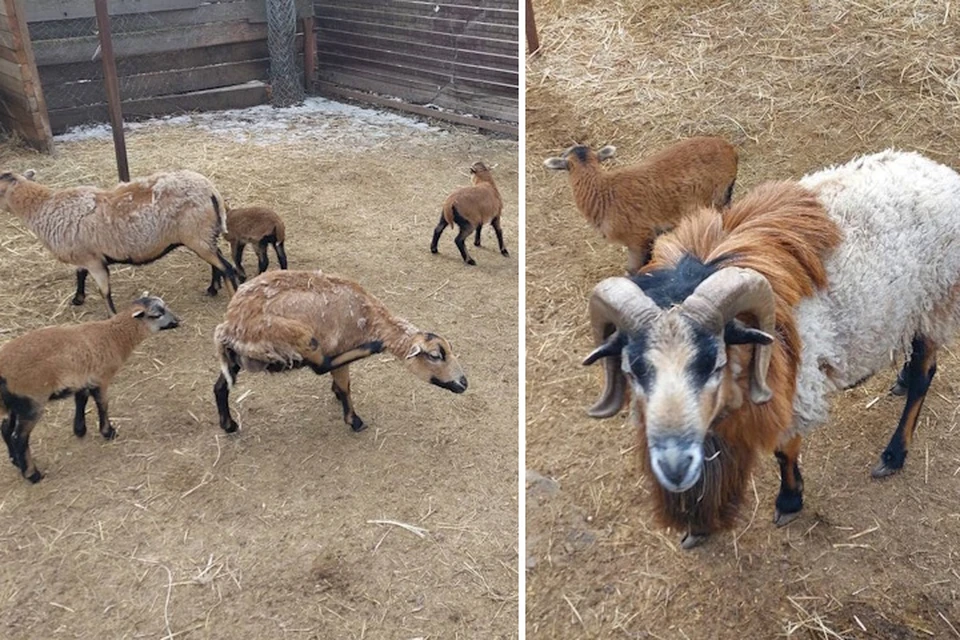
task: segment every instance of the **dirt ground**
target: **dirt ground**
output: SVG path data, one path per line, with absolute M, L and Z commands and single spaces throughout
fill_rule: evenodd
M 7 638 L 513 638 L 517 636 L 517 434 L 518 378 L 517 143 L 464 132 L 352 119 L 349 115 L 300 116 L 285 130 L 258 131 L 256 119 L 228 134 L 180 124 L 139 127 L 127 138 L 133 174 L 180 167 L 201 171 L 217 183 L 228 203 L 272 205 L 286 221 L 290 268 L 328 270 L 357 280 L 398 314 L 449 339 L 468 375 L 470 389 L 460 397 L 412 378 L 390 356 L 376 357 L 353 366 L 354 401 L 369 430 L 354 435 L 344 424 L 328 380 L 302 371 L 285 375 L 242 374 L 230 401 L 243 426 L 235 437 L 220 431 L 211 391 L 219 370 L 211 338 L 228 300 L 203 297 L 210 269 L 182 248 L 151 266 L 113 270 L 114 299 L 127 302 L 146 289 L 163 297 L 184 322 L 179 329 L 154 336 L 141 345 L 111 388 L 111 411 L 120 436 L 108 444 L 94 430 L 82 441 L 72 436 L 72 402 L 54 403 L 34 434 L 33 453 L 46 479 L 32 487 L 8 464 L 0 483 L 0 636 Z M 45 254 L 21 224 L 5 213 L 0 219 L 0 327 L 5 339 L 44 325 L 104 318 L 105 309 L 95 287 L 81 308 L 70 307 L 74 272 Z M 491 233 L 474 253 L 478 267 L 463 266 L 448 232 L 436 257 L 427 250 L 445 193 L 469 181 L 467 167 L 480 158 L 493 164 L 506 205 L 503 224 L 511 258 L 501 258 Z M 116 175 L 111 141 L 104 137 L 61 143 L 55 159 L 8 146 L 0 147 L 0 165 L 5 169 L 37 168 L 39 180 L 52 185 L 113 184 Z M 373 520 L 394 520 L 425 529 L 421 538 L 408 530 Z M 302 133 L 323 130 L 323 134 L 298 143 Z M 255 271 L 255 259 L 248 250 L 246 269 Z
M 527 633 L 535 638 L 853 638 L 896 639 L 960 637 L 960 364 L 954 344 L 943 351 L 904 472 L 880 483 L 868 475 L 895 426 L 904 401 L 886 395 L 895 369 L 836 399 L 832 420 L 806 441 L 802 461 L 806 493 L 805 512 L 796 522 L 778 531 L 771 522 L 778 481 L 773 455 L 759 467 L 737 528 L 692 552 L 680 551 L 676 532 L 656 530 L 648 513 L 632 430 L 624 415 L 597 422 L 584 414 L 599 389 L 598 372 L 578 365 L 590 348 L 585 297 L 600 278 L 623 273 L 625 253 L 607 245 L 576 212 L 565 176 L 543 170 L 541 161 L 575 142 L 617 145 L 622 161 L 633 160 L 677 138 L 703 133 L 727 136 L 741 152 L 738 195 L 764 180 L 798 177 L 807 171 L 891 146 L 918 150 L 960 170 L 960 20 L 955 7 L 929 2 L 756 1 L 739 3 L 666 0 L 631 3 L 540 0 L 534 4 L 544 52 L 527 62 L 527 389 Z

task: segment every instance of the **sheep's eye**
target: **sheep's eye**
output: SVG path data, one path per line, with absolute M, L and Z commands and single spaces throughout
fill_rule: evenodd
M 430 360 L 433 361 L 437 362 L 442 361 L 443 358 L 442 358 L 441 354 L 432 352 L 425 352 L 426 357 Z
M 156 320 L 156 319 L 160 319 L 162 316 L 162 314 L 158 314 L 150 313 L 152 314 L 148 314 L 148 318 Z

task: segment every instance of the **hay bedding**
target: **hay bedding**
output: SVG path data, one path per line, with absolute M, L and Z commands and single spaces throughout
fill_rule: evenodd
M 573 143 L 616 144 L 625 162 L 678 138 L 700 134 L 722 134 L 740 146 L 741 164 L 736 195 L 764 180 L 796 177 L 812 169 L 891 146 L 914 149 L 960 169 L 956 156 L 960 140 L 960 20 L 953 5 L 929 2 L 695 2 L 593 3 L 558 0 L 535 3 L 543 53 L 527 61 L 527 223 L 531 229 L 527 249 L 527 467 L 559 481 L 559 492 L 528 492 L 527 627 L 529 637 L 668 638 L 890 638 L 955 637 L 960 625 L 960 542 L 957 364 L 952 345 L 943 354 L 904 473 L 888 482 L 872 482 L 868 473 L 896 424 L 903 402 L 886 396 L 894 371 L 836 399 L 832 421 L 805 443 L 802 463 L 806 485 L 805 516 L 781 531 L 769 524 L 779 479 L 772 456 L 758 471 L 736 530 L 693 553 L 680 553 L 675 534 L 653 528 L 634 450 L 635 435 L 623 416 L 599 422 L 587 419 L 584 410 L 600 387 L 596 372 L 578 366 L 590 346 L 585 299 L 597 280 L 623 271 L 625 253 L 604 243 L 577 213 L 564 177 L 541 168 L 542 159 Z
M 515 637 L 517 626 L 516 557 L 516 404 L 517 260 L 501 258 L 491 235 L 475 254 L 480 265 L 467 271 L 450 241 L 436 257 L 427 249 L 442 200 L 449 191 L 468 180 L 466 169 L 475 158 L 499 165 L 497 175 L 506 203 L 517 200 L 517 144 L 343 106 L 324 105 L 314 113 L 218 114 L 215 128 L 203 117 L 134 127 L 127 139 L 134 174 L 186 166 L 212 178 L 229 203 L 270 205 L 285 219 L 290 268 L 319 268 L 356 279 L 394 311 L 450 340 L 471 381 L 470 390 L 461 397 L 414 380 L 391 357 L 374 357 L 353 367 L 353 401 L 371 428 L 358 437 L 344 425 L 328 379 L 301 372 L 275 376 L 242 374 L 231 400 L 243 430 L 228 438 L 218 427 L 212 391 L 218 368 L 211 336 L 225 309 L 226 297 L 205 298 L 210 268 L 184 249 L 146 267 L 113 269 L 112 282 L 118 306 L 146 289 L 162 297 L 184 321 L 178 330 L 153 336 L 138 349 L 111 389 L 111 415 L 120 437 L 106 444 L 93 432 L 80 442 L 71 433 L 73 402 L 54 403 L 34 433 L 32 448 L 46 479 L 32 488 L 7 464 L 0 482 L 0 606 L 4 638 L 101 637 L 253 638 L 260 637 Z M 53 260 L 19 223 L 6 214 L 0 219 L 0 340 L 44 325 L 103 318 L 100 294 L 92 290 L 84 307 L 72 307 L 73 270 Z M 22 170 L 33 166 L 47 185 L 113 184 L 116 175 L 110 138 L 90 132 L 59 144 L 57 157 L 41 156 L 11 145 L 0 146 L 0 166 Z M 508 247 L 516 254 L 517 210 L 508 204 L 503 221 Z M 258 131 L 262 116 L 273 124 Z

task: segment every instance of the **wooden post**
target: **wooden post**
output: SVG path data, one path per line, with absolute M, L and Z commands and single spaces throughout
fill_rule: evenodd
M 12 51 L 15 61 L 17 75 L 22 84 L 22 103 L 18 107 L 18 115 L 14 116 L 9 105 L 3 105 L 13 121 L 11 128 L 18 131 L 29 144 L 44 152 L 53 153 L 53 140 L 45 102 L 29 35 L 23 0 L 2 0 L 3 12 L 6 18 L 1 30 L 9 30 L 10 44 L 7 48 Z
M 304 43 L 303 45 L 304 65 L 304 84 L 307 94 L 313 93 L 315 79 L 316 67 L 317 45 L 315 31 L 315 18 L 312 16 L 307 16 L 302 19 Z
M 123 127 L 123 120 L 118 79 L 114 55 L 110 25 L 110 18 L 107 6 L 107 0 L 95 0 L 95 7 L 98 26 L 104 76 L 108 105 L 108 109 L 113 136 L 119 177 L 121 182 L 129 182 L 130 178 Z
M 530 54 L 534 54 L 538 52 L 540 48 L 540 44 L 534 17 L 534 12 L 532 4 L 532 0 L 526 0 L 525 24 L 526 26 L 526 36 L 528 44 L 528 50 Z

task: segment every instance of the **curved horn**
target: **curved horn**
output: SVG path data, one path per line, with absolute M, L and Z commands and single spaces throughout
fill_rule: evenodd
M 754 344 L 750 394 L 751 400 L 756 404 L 766 403 L 774 396 L 766 381 L 773 346 L 772 338 L 775 334 L 775 297 L 769 281 L 760 273 L 752 269 L 737 267 L 728 267 L 718 271 L 703 281 L 683 303 L 682 308 L 686 314 L 715 333 L 722 332 L 727 323 L 741 313 L 748 312 L 756 317 L 760 330 L 771 336 L 771 344 Z
M 588 411 L 588 415 L 597 418 L 609 417 L 617 413 L 623 405 L 626 384 L 619 357 L 626 340 L 622 332 L 637 332 L 651 322 L 662 310 L 630 279 L 623 277 L 612 277 L 599 282 L 592 292 L 589 305 L 591 322 L 596 348 L 584 361 L 584 366 L 604 357 L 604 389 L 594 404 Z

